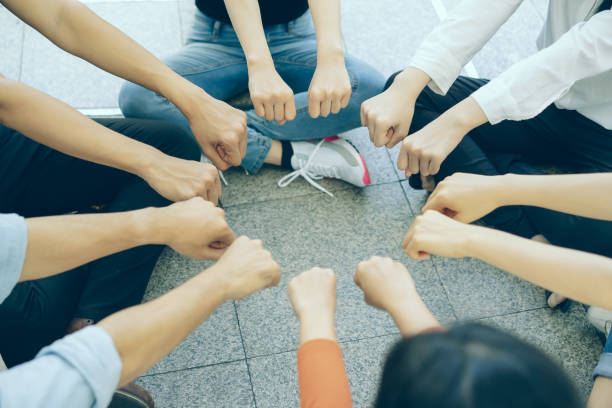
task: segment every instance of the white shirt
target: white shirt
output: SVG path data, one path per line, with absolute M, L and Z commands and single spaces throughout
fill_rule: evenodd
M 612 10 L 595 13 L 604 0 L 550 0 L 547 18 L 538 40 L 539 52 L 519 62 L 478 90 L 472 95 L 485 113 L 490 123 L 495 124 L 507 119 L 522 120 L 536 116 L 552 103 L 561 109 L 575 110 L 607 129 L 612 130 Z M 464 0 L 451 13 L 424 41 L 417 51 L 410 65 L 426 72 L 433 79 L 428 86 L 436 92 L 445 94 L 458 76 L 466 63 L 473 57 L 516 10 L 524 0 Z

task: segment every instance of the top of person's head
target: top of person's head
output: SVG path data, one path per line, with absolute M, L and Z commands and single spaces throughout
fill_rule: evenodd
M 511 407 L 530 408 L 575 408 L 584 406 L 573 385 L 561 367 L 537 349 L 516 338 L 497 329 L 480 324 L 471 323 L 457 326 L 447 331 L 432 332 L 400 340 L 387 357 L 375 406 L 377 408 L 403 408 L 407 407 L 424 408 L 507 408 Z

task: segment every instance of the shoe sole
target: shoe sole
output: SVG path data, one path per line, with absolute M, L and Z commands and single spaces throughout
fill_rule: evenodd
M 140 398 L 137 397 L 129 393 L 124 392 L 120 390 L 116 390 L 114 394 L 110 404 L 107 408 L 151 408 L 148 404 Z

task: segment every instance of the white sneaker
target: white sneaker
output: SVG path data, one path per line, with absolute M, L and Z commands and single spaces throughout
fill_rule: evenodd
M 314 187 L 333 197 L 334 195 L 314 181 L 326 178 L 332 178 L 339 179 L 359 187 L 364 187 L 370 184 L 370 176 L 364 160 L 358 150 L 348 141 L 336 136 L 332 136 L 316 142 L 307 141 L 299 142 L 291 142 L 294 153 L 291 159 L 291 164 L 295 171 L 285 176 L 278 181 L 278 187 L 285 187 L 299 176 L 301 176 Z
M 601 308 L 595 306 L 591 306 L 588 310 L 587 314 L 588 320 L 595 328 L 604 333 L 607 338 L 611 328 L 612 328 L 612 311 Z

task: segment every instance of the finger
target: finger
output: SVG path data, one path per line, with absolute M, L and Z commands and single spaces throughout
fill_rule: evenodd
M 386 145 L 390 150 L 392 148 L 400 142 L 407 137 L 409 131 L 410 130 L 406 128 L 406 126 L 400 124 L 400 125 L 395 127 L 392 135 Z
M 409 157 L 408 160 L 408 169 L 411 174 L 418 174 L 419 172 L 419 156 L 412 151 L 413 152 L 408 152 Z
M 376 124 L 375 119 L 368 117 L 367 120 L 367 124 L 370 138 L 372 142 L 376 147 L 375 139 L 374 134 L 375 136 L 375 126 Z
M 334 98 L 331 103 L 331 112 L 332 114 L 336 114 L 340 112 L 341 106 L 341 102 L 339 98 Z
M 206 196 L 208 197 L 202 197 L 206 200 L 209 201 L 215 205 L 216 207 L 218 204 L 218 195 L 216 187 L 213 185 L 211 188 L 206 191 Z
M 431 161 L 428 157 L 424 157 L 422 156 L 419 161 L 419 168 L 421 176 L 429 176 L 429 170 Z
M 266 120 L 270 121 L 274 120 L 275 115 L 274 110 L 274 105 L 271 103 L 266 103 L 264 104 L 265 110 L 265 116 Z
M 309 95 L 309 114 L 313 119 L 319 117 L 321 113 L 320 109 L 321 101 L 317 96 L 313 95 Z
M 216 148 L 211 145 L 207 144 L 207 145 L 203 146 L 203 150 L 208 159 L 210 159 L 215 166 L 219 169 L 223 171 L 231 166 L 223 160 L 223 157 Z
M 285 117 L 284 108 L 284 104 L 280 103 L 274 105 L 274 116 L 275 120 L 279 122 L 279 123 L 284 121 Z
M 215 179 L 214 183 L 217 194 L 217 197 L 220 198 L 222 197 L 222 188 L 220 178 L 218 172 L 215 172 Z
M 296 110 L 294 98 L 291 98 L 289 101 L 284 104 L 285 115 L 285 119 L 290 121 L 295 119 L 296 115 Z
M 239 166 L 242 160 L 238 151 L 238 147 L 230 144 L 225 145 L 219 144 L 216 148 L 218 154 L 223 160 L 227 164 L 226 168 L 221 170 L 229 168 L 231 166 Z
M 430 175 L 434 175 L 438 173 L 440 169 L 441 164 L 442 163 L 437 160 L 431 160 L 430 162 L 429 169 L 429 173 Z
M 381 147 L 387 144 L 389 140 L 389 132 L 391 129 L 391 136 L 394 128 L 385 122 L 377 122 L 375 130 L 375 144 L 377 147 Z
M 367 127 L 367 115 L 365 111 L 365 102 L 361 104 L 360 113 L 361 124 L 363 127 Z
M 259 101 L 253 101 L 253 104 L 256 115 L 260 117 L 264 117 L 266 112 L 265 107 L 263 103 Z
M 329 116 L 331 109 L 331 99 L 327 98 L 321 102 L 321 116 L 325 117 Z
M 413 224 L 409 229 L 406 234 L 403 240 L 401 245 L 403 249 L 406 249 L 407 247 L 411 241 L 414 234 L 414 222 Z
M 244 158 L 246 155 L 246 151 L 248 143 L 248 137 L 246 134 L 246 130 L 243 138 L 242 136 L 239 143 L 239 150 L 241 158 Z
M 348 105 L 349 104 L 351 95 L 351 91 L 349 91 L 347 95 L 346 93 L 341 99 L 340 102 L 341 108 L 346 108 Z
M 407 147 L 406 143 L 403 143 L 401 147 L 397 162 L 397 168 L 400 170 L 407 170 L 408 166 L 408 162 Z

